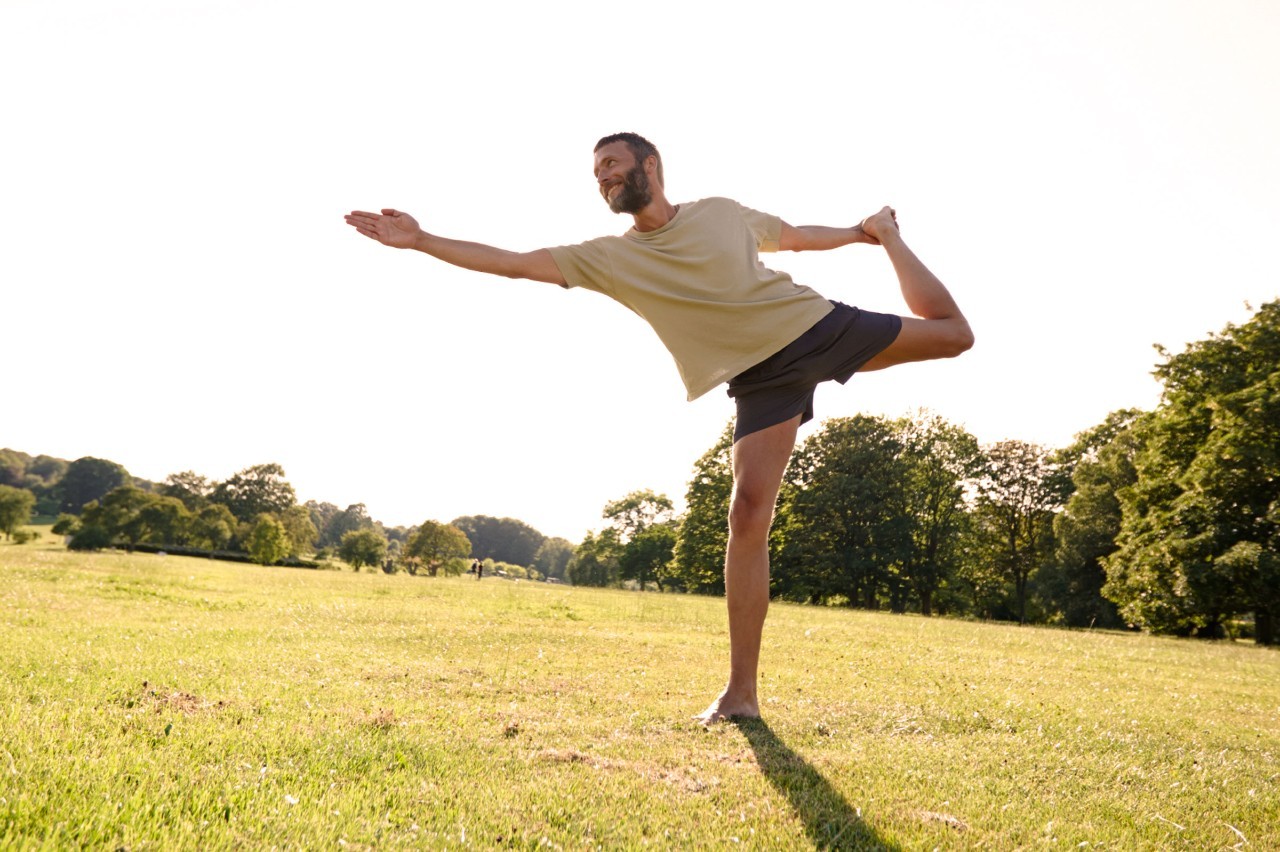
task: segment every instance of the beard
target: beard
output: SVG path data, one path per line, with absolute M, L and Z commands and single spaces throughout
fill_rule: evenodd
M 605 198 L 612 212 L 622 214 L 634 214 L 639 212 L 653 200 L 649 181 L 641 164 L 638 164 L 625 174 L 621 188 L 617 195 L 611 199 Z

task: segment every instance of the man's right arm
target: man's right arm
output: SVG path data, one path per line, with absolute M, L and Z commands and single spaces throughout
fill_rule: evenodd
M 383 209 L 380 214 L 358 211 L 348 214 L 344 220 L 362 234 L 385 245 L 418 250 L 450 264 L 471 270 L 510 277 L 541 281 L 565 286 L 566 281 L 550 251 L 543 249 L 522 253 L 510 251 L 479 243 L 451 239 L 424 232 L 410 214 L 390 209 Z

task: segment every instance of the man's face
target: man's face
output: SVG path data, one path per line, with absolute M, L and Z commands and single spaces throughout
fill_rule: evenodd
M 601 194 L 613 212 L 631 214 L 638 213 L 653 200 L 649 180 L 642 163 L 638 163 L 627 144 L 620 141 L 605 146 L 598 150 L 595 157 L 595 173 Z

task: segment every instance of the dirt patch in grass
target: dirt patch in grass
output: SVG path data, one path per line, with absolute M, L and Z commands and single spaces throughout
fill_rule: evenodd
M 118 702 L 127 708 L 148 707 L 159 713 L 170 711 L 189 716 L 223 709 L 228 705 L 223 701 L 210 701 L 192 693 L 143 681 L 139 690 L 121 697 Z

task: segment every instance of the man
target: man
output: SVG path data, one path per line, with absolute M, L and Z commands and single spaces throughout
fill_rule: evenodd
M 399 211 L 352 212 L 345 219 L 362 234 L 388 246 L 416 249 L 456 266 L 487 273 L 592 289 L 614 298 L 647 320 L 673 355 L 691 400 L 726 380 L 737 407 L 733 452 L 733 484 L 725 576 L 731 647 L 729 684 L 698 718 L 706 725 L 733 717 L 758 717 L 757 673 L 761 636 L 769 599 L 768 535 L 781 479 L 795 443 L 798 427 L 813 416 L 813 392 L 818 383 L 831 379 L 844 383 L 856 372 L 880 369 L 901 363 L 956 356 L 972 346 L 973 332 L 947 290 L 902 241 L 893 209 L 886 207 L 852 227 L 796 226 L 718 197 L 675 206 L 665 196 L 661 156 L 651 142 L 631 132 L 603 137 L 595 147 L 594 172 L 602 196 L 614 212 L 633 216 L 633 227 L 622 236 L 521 253 L 445 238 L 423 231 L 412 217 Z M 886 250 L 912 318 L 865 312 L 829 300 L 758 263 L 759 250 L 826 250 L 854 243 L 878 244 Z

